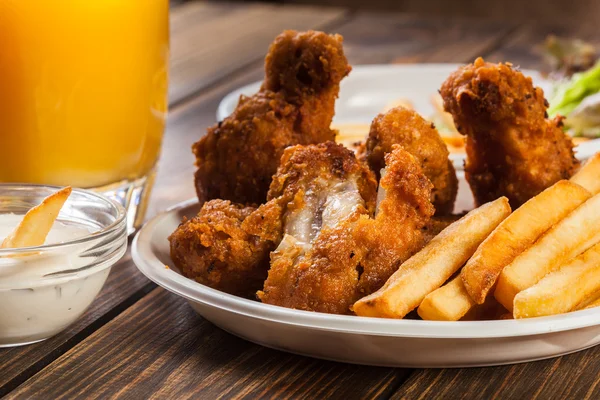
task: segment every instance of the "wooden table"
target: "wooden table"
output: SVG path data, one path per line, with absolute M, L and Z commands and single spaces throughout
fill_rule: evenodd
M 261 347 L 228 334 L 196 315 L 184 300 L 156 286 L 139 273 L 128 254 L 113 269 L 106 286 L 86 314 L 64 332 L 42 343 L 0 351 L 0 396 L 11 398 L 71 398 L 75 397 L 180 398 L 248 397 L 345 398 L 600 398 L 600 347 L 551 360 L 502 367 L 462 369 L 396 369 L 349 365 L 293 355 Z M 341 9 L 238 3 L 176 2 L 171 9 L 172 50 L 169 121 L 149 216 L 180 201 L 195 197 L 192 183 L 193 161 L 190 147 L 215 120 L 216 107 L 221 98 L 234 88 L 261 78 L 263 58 L 269 43 L 283 29 L 318 29 L 344 34 L 347 54 L 352 64 L 434 62 L 468 62 L 480 55 L 491 61 L 509 61 L 527 68 L 540 67 L 540 57 L 535 49 L 549 32 L 580 37 L 600 44 L 600 35 L 596 26 L 565 21 L 556 26 L 539 21 L 517 24 L 512 22 L 349 11 Z

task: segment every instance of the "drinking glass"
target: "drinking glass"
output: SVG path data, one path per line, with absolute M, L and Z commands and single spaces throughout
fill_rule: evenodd
M 169 46 L 168 0 L 1 0 L 0 6 L 0 182 L 17 182 L 80 187 L 100 191 L 120 201 L 128 211 L 128 232 L 141 225 L 155 174 L 166 119 Z

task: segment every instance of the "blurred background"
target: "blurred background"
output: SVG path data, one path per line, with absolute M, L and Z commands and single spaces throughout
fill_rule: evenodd
M 343 7 L 358 10 L 369 10 L 392 11 L 445 16 L 458 16 L 525 21 L 531 18 L 543 19 L 544 21 L 561 23 L 567 20 L 594 21 L 600 16 L 600 1 L 594 0 L 575 0 L 571 1 L 563 0 L 494 0 L 488 1 L 472 0 L 335 0 L 266 0 L 267 3 L 292 4 L 302 4 Z

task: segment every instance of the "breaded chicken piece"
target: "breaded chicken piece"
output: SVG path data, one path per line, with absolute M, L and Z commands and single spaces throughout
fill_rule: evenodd
M 516 208 L 559 180 L 570 178 L 579 164 L 574 156 L 572 139 L 563 132 L 561 118 L 548 119 L 546 112 L 548 105 L 541 88 L 533 86 L 532 80 L 508 64 L 490 64 L 479 57 L 474 63 L 463 67 L 451 75 L 443 84 L 441 90 L 445 110 L 451 113 L 458 131 L 467 136 L 465 173 L 478 206 L 503 196 L 508 197 L 512 208 Z
M 233 114 L 208 130 L 206 136 L 192 146 L 196 159 L 195 185 L 200 203 L 217 197 L 239 203 L 264 203 L 272 176 L 276 172 L 283 150 L 290 145 L 317 143 L 334 140 L 335 132 L 330 127 L 334 112 L 334 103 L 339 91 L 339 83 L 351 70 L 343 51 L 341 36 L 312 31 L 304 32 L 284 31 L 271 45 L 265 61 L 265 80 L 259 92 L 251 97 L 242 96 Z
M 390 153 L 385 155 L 385 164 L 379 184 L 378 203 L 375 218 L 369 219 L 361 218 L 354 232 L 356 242 L 365 254 L 360 263 L 362 270 L 356 295 L 351 301 L 352 304 L 360 298 L 378 290 L 397 269 L 399 265 L 405 261 L 424 246 L 427 237 L 423 234 L 424 227 L 428 225 L 435 211 L 430 199 L 433 186 L 420 166 L 418 159 L 398 145 L 393 145 Z
M 278 209 L 283 217 L 282 240 L 271 256 L 271 267 L 263 289 L 257 296 L 265 303 L 298 309 L 340 314 L 349 314 L 351 304 L 364 295 L 378 289 L 394 271 L 398 264 L 420 249 L 423 243 L 422 229 L 434 211 L 430 202 L 431 184 L 421 171 L 414 158 L 398 147 L 387 157 L 389 168 L 382 180 L 379 206 L 375 207 L 376 183 L 373 175 L 365 165 L 357 160 L 353 153 L 340 145 L 328 143 L 315 146 L 298 146 L 286 150 L 279 170 L 269 192 L 270 201 L 258 209 L 266 214 Z M 298 178 L 312 170 L 316 175 Z M 270 237 L 259 232 L 254 233 L 266 237 Z
M 372 215 L 375 211 L 377 195 L 377 182 L 373 173 L 365 166 L 357 161 L 353 153 L 342 145 L 330 141 L 315 145 L 298 145 L 286 148 L 281 159 L 281 164 L 271 183 L 267 203 L 263 204 L 243 223 L 247 231 L 265 240 L 279 242 L 286 233 L 306 243 L 310 242 L 318 232 L 323 222 L 322 218 L 324 203 L 333 195 L 346 191 L 356 192 L 360 197 L 366 212 Z M 341 202 L 333 205 L 343 210 L 347 203 Z
M 424 173 L 433 185 L 432 199 L 437 215 L 450 215 L 453 210 L 458 188 L 458 182 L 454 168 L 449 158 L 449 153 L 446 145 L 432 123 L 425 121 L 416 111 L 401 107 L 396 107 L 383 114 L 378 115 L 372 122 L 366 145 L 367 155 L 367 160 L 371 168 L 378 176 L 385 163 L 384 156 L 391 151 L 394 144 L 398 144 L 415 157 L 419 163 Z
M 333 254 L 345 240 L 342 227 L 347 218 L 355 218 L 363 214 L 367 216 L 374 214 L 377 195 L 377 183 L 373 174 L 365 165 L 357 161 L 352 151 L 332 141 L 317 145 L 291 147 L 285 150 L 279 170 L 274 177 L 269 193 L 269 201 L 258 209 L 252 218 L 259 215 L 264 225 L 254 224 L 259 230 L 252 233 L 264 238 L 277 238 L 277 232 L 282 239 L 278 247 L 271 255 L 271 267 L 262 291 L 258 292 L 259 299 L 265 303 L 300 309 L 330 312 L 341 312 L 336 306 L 345 295 L 356 288 L 356 270 L 333 259 Z M 328 238 L 325 242 L 321 239 L 319 243 L 328 248 L 332 263 L 325 268 L 313 263 L 312 251 L 326 232 Z M 271 218 L 282 221 L 281 231 L 276 232 L 270 228 L 278 225 Z M 339 232 L 341 236 L 335 237 L 331 232 Z M 321 284 L 327 285 L 328 290 L 322 290 Z M 261 230 L 264 226 L 268 226 L 265 232 Z
M 184 220 L 180 225 L 169 237 L 171 258 L 183 275 L 200 283 L 231 294 L 254 298 L 255 292 L 262 287 L 269 267 L 269 254 L 275 247 L 275 243 L 248 234 L 242 227 L 243 222 L 256 208 L 232 204 L 228 201 L 213 200 L 205 203 L 197 216 L 189 220 Z

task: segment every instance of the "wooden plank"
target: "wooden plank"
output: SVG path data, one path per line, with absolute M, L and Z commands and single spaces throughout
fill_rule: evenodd
M 199 1 L 185 3 L 171 12 L 171 57 L 169 91 L 170 103 L 178 102 L 203 88 L 207 87 L 231 73 L 244 67 L 248 64 L 263 59 L 269 45 L 277 34 L 286 29 L 324 29 L 330 24 L 344 17 L 345 11 L 340 9 L 297 6 L 285 6 L 254 3 L 241 4 L 197 2 Z
M 420 370 L 412 375 L 393 395 L 392 399 L 543 399 L 600 399 L 600 387 L 598 377 L 600 369 L 600 346 L 589 350 L 553 359 L 529 363 L 498 367 L 485 368 Z
M 570 38 L 579 38 L 588 41 L 600 47 L 600 35 L 597 28 L 594 24 L 579 22 L 575 23 L 567 21 L 560 23 L 552 23 L 526 24 L 516 31 L 497 49 L 485 59 L 494 62 L 509 61 L 516 65 L 519 65 L 525 68 L 530 68 L 544 70 L 545 66 L 542 58 L 543 44 L 548 35 L 552 34 L 563 37 Z
M 323 361 L 283 353 L 252 344 L 228 334 L 196 315 L 183 299 L 158 287 L 149 295 L 88 338 L 85 344 L 76 347 L 62 356 L 25 385 L 12 392 L 8 398 L 52 398 L 56 399 L 82 397 L 91 398 L 123 397 L 128 398 L 216 398 L 220 396 L 231 398 L 255 398 L 265 396 L 280 398 L 324 398 L 333 395 L 344 397 L 374 398 L 385 394 L 386 389 L 402 378 L 402 372 L 387 368 L 376 368 Z
M 336 30 L 345 37 L 344 47 L 351 64 L 438 62 L 467 62 L 479 55 L 485 55 L 491 50 L 506 36 L 518 26 L 513 23 L 476 20 L 461 18 L 423 17 L 403 14 L 370 12 L 357 14 L 353 19 Z
M 404 380 L 409 370 L 361 367 L 319 361 L 269 350 L 234 338 L 195 316 L 181 300 L 158 289 L 152 295 L 141 300 L 22 385 L 13 393 L 19 397 L 53 397 L 61 394 L 66 397 L 92 393 L 102 397 L 112 394 L 146 397 L 152 394 L 174 397 L 192 393 L 197 397 L 224 394 L 229 397 L 269 395 L 279 397 L 323 397 L 334 393 L 368 397 L 385 396 Z M 382 23 L 377 15 L 359 14 L 355 21 L 342 26 L 339 31 L 346 35 L 345 45 L 352 53 L 350 57 L 355 62 L 376 62 L 421 60 L 462 61 L 472 57 L 491 46 L 510 29 L 505 26 L 490 28 L 465 19 L 452 25 L 455 37 L 468 38 L 479 37 L 480 41 L 464 39 L 467 49 L 457 49 L 453 55 L 442 50 L 448 43 L 440 38 L 445 21 L 425 19 L 416 21 L 400 15 L 384 16 Z M 262 61 L 258 60 L 194 99 L 180 104 L 170 114 L 151 212 L 157 212 L 159 208 L 195 196 L 192 182 L 193 162 L 189 147 L 204 134 L 205 128 L 215 122 L 215 110 L 222 96 L 236 87 L 262 77 Z M 468 33 L 476 29 L 485 29 L 483 34 Z M 367 38 L 353 32 L 363 32 Z
M 363 0 L 286 0 L 286 3 L 342 6 L 354 9 L 383 9 L 422 15 L 435 15 L 447 17 L 458 16 L 467 17 L 475 19 L 492 19 L 508 21 L 515 21 L 532 24 L 542 21 L 549 21 L 560 22 L 566 19 L 577 22 L 595 22 L 596 16 L 600 14 L 600 3 L 595 0 L 562 1 L 530 0 L 526 1 L 518 0 L 490 0 L 486 1 L 474 0 L 430 0 L 426 1 L 420 0 L 371 0 L 367 2 Z
M 2 367 L 0 369 L 0 398 L 8 392 L 82 340 L 92 332 L 109 321 L 116 315 L 150 291 L 155 285 L 140 274 L 132 263 L 130 255 L 128 254 L 112 268 L 106 284 L 89 309 L 71 327 L 46 341 L 26 346 L 12 348 L 0 349 L 0 358 Z

